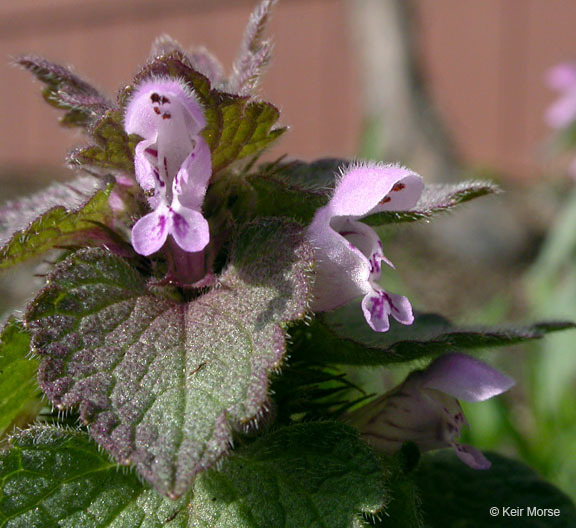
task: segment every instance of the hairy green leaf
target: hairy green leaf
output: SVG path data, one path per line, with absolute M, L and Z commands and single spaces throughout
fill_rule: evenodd
M 0 270 L 9 268 L 24 261 L 37 256 L 55 247 L 80 242 L 84 244 L 91 240 L 98 241 L 104 236 L 97 224 L 106 223 L 112 214 L 108 204 L 108 198 L 111 188 L 110 186 L 107 190 L 99 191 L 81 206 L 75 209 L 68 209 L 62 205 L 56 206 L 44 212 L 28 225 L 22 229 L 14 232 L 8 241 L 0 250 Z
M 81 250 L 57 266 L 49 278 L 49 284 L 30 306 L 26 318 L 34 335 L 33 344 L 44 357 L 39 373 L 40 385 L 50 400 L 61 409 L 79 405 L 82 418 L 91 424 L 91 435 L 121 463 L 135 464 L 142 476 L 165 494 L 176 498 L 187 490 L 194 475 L 217 461 L 229 447 L 231 427 L 241 427 L 258 418 L 267 402 L 268 372 L 280 365 L 285 349 L 283 323 L 304 317 L 309 294 L 308 271 L 311 266 L 311 249 L 304 243 L 300 226 L 275 221 L 251 224 L 239 235 L 229 265 L 220 278 L 219 286 L 188 303 L 179 303 L 155 296 L 148 288 L 146 279 L 124 261 L 102 250 Z
M 361 525 L 358 518 L 359 513 L 376 514 L 384 508 L 385 500 L 384 474 L 375 456 L 354 430 L 335 421 L 294 425 L 277 431 L 261 438 L 249 446 L 234 452 L 219 469 L 204 473 L 197 479 L 190 509 L 191 525 L 197 528 L 258 528 L 263 527 L 286 528 L 346 528 Z
M 510 345 L 528 340 L 541 338 L 548 333 L 576 327 L 572 322 L 542 322 L 523 327 L 483 328 L 461 328 L 453 326 L 447 319 L 435 314 L 416 314 L 414 324 L 407 326 L 392 320 L 390 331 L 383 333 L 374 332 L 367 324 L 360 307 L 356 302 L 329 313 L 322 314 L 309 325 L 300 325 L 292 329 L 292 334 L 297 344 L 295 348 L 302 357 L 307 357 L 311 360 L 343 364 L 378 365 L 408 361 L 459 349 L 476 349 Z
M 338 174 L 338 168 L 349 163 L 343 160 L 326 158 L 309 163 L 297 161 L 285 163 L 279 162 L 261 165 L 256 173 L 245 174 L 240 177 L 233 175 L 228 182 L 222 182 L 230 186 L 229 192 L 228 208 L 235 218 L 242 221 L 259 216 L 280 216 L 294 218 L 306 224 L 310 223 L 316 211 L 327 203 Z
M 41 215 L 58 206 L 65 206 L 70 210 L 81 208 L 95 194 L 104 187 L 102 181 L 91 176 L 82 176 L 70 182 L 62 183 L 53 183 L 46 188 L 28 196 L 9 201 L 0 207 L 0 246 L 4 246 L 12 237 L 16 233 L 24 230 Z
M 16 421 L 24 417 L 24 422 L 35 415 L 40 407 L 40 392 L 36 381 L 37 361 L 29 357 L 30 351 L 30 337 L 24 330 L 19 322 L 11 318 L 4 327 L 0 336 L 0 437 L 4 435 Z
M 85 433 L 65 430 L 53 427 L 34 427 L 19 434 L 11 439 L 12 448 L 0 455 L 0 473 L 2 492 L 0 500 L 0 527 L 13 528 L 28 527 L 43 528 L 133 528 L 137 526 L 144 528 L 183 528 L 187 527 L 186 496 L 176 502 L 164 498 L 142 484 L 135 474 L 126 470 L 119 471 L 117 465 L 101 452 Z
M 370 524 L 379 528 L 424 528 L 421 510 L 421 506 L 417 487 L 414 482 L 412 473 L 420 459 L 420 453 L 418 447 L 411 443 L 405 443 L 399 452 L 392 455 L 380 454 L 380 460 L 385 469 L 387 492 L 387 501 L 385 513 L 370 520 Z
M 134 171 L 134 149 L 140 138 L 135 135 L 128 135 L 124 130 L 122 111 L 112 110 L 107 112 L 91 126 L 88 132 L 95 140 L 96 144 L 75 149 L 70 154 L 67 161 L 71 166 L 77 166 L 87 165 L 107 169 L 123 171 L 130 173 Z
M 419 488 L 425 524 L 431 528 L 486 528 L 490 527 L 547 528 L 566 528 L 576 526 L 576 509 L 569 497 L 550 484 L 542 480 L 533 470 L 521 463 L 494 453 L 486 454 L 492 464 L 491 470 L 483 471 L 471 469 L 460 461 L 452 451 L 443 451 L 424 456 L 416 475 L 416 483 Z M 539 509 L 558 510 L 558 515 L 540 515 L 533 511 Z M 516 517 L 509 512 L 514 508 L 521 509 Z M 490 508 L 496 508 L 491 516 Z

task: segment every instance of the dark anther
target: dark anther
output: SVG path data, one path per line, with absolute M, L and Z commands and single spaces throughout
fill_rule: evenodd
M 162 114 L 162 119 L 169 119 L 171 118 L 171 114 L 168 112 L 164 112 L 166 113 Z
M 391 200 L 392 199 L 388 196 L 386 196 L 382 201 L 381 199 L 380 204 L 384 204 L 390 202 Z
M 161 112 L 159 108 L 155 106 L 156 107 L 152 107 L 154 108 L 154 112 L 159 115 Z
M 392 191 L 399 191 L 403 190 L 406 186 L 404 183 L 397 183 L 393 185 Z
M 170 101 L 166 96 L 162 96 L 161 99 L 161 103 L 163 104 L 170 103 Z
M 152 93 L 150 97 L 152 102 L 155 103 L 159 103 L 161 100 L 159 94 L 155 93 Z

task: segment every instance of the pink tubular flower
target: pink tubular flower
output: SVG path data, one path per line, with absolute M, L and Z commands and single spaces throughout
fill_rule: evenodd
M 561 96 L 548 109 L 546 113 L 546 121 L 549 126 L 555 129 L 561 129 L 566 127 L 576 120 L 576 62 L 568 62 L 559 64 L 550 69 L 547 75 L 547 82 L 550 88 L 560 92 Z
M 413 320 L 412 308 L 406 297 L 386 292 L 377 282 L 381 277 L 381 262 L 393 266 L 383 255 L 381 242 L 373 229 L 359 221 L 362 217 L 379 212 L 405 210 L 415 206 L 423 190 L 423 183 L 420 176 L 403 167 L 373 163 L 353 165 L 344 171 L 329 203 L 317 211 L 307 233 L 308 239 L 315 250 L 316 265 L 315 298 L 311 309 L 315 311 L 325 311 L 334 309 L 362 296 L 362 309 L 367 322 L 375 331 L 384 332 L 389 329 L 389 315 L 402 324 L 411 324 Z
M 478 360 L 462 354 L 448 354 L 438 358 L 424 370 L 412 372 L 402 384 L 393 390 L 352 413 L 349 417 L 353 424 L 357 426 L 365 440 L 382 452 L 392 453 L 400 449 L 403 443 L 409 441 L 416 443 L 422 451 L 426 451 L 446 447 L 452 447 L 460 459 L 474 469 L 489 469 L 490 463 L 480 451 L 470 446 L 458 444 L 455 440 L 460 436 L 462 425 L 468 425 L 457 398 L 471 402 L 483 401 L 507 391 L 514 385 L 514 380 Z
M 193 93 L 181 81 L 174 79 L 152 79 L 139 86 L 127 107 L 125 118 L 125 129 L 127 133 L 140 135 L 143 139 L 135 148 L 135 170 L 138 183 L 149 195 L 148 199 L 153 211 L 139 220 L 132 228 L 132 244 L 136 252 L 143 255 L 149 255 L 159 250 L 170 234 L 178 246 L 186 252 L 200 252 L 208 243 L 210 238 L 208 224 L 200 211 L 211 174 L 211 159 L 209 147 L 200 135 L 207 122 Z

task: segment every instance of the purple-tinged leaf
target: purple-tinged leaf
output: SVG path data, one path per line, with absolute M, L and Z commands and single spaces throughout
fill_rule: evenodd
M 224 68 L 220 62 L 209 50 L 202 46 L 194 47 L 186 54 L 192 67 L 199 72 L 207 77 L 210 81 L 213 87 L 219 89 L 224 89 L 226 82 Z
M 210 146 L 214 175 L 235 161 L 256 155 L 268 146 L 284 132 L 286 128 L 275 128 L 279 115 L 278 110 L 269 103 L 251 100 L 247 97 L 233 95 L 211 88 L 209 79 L 194 69 L 187 58 L 178 52 L 174 52 L 170 55 L 161 57 L 149 63 L 135 78 L 133 87 L 152 77 L 171 78 L 179 78 L 192 88 L 205 114 L 207 125 L 201 134 Z M 120 95 L 120 102 L 123 106 L 134 90 L 130 86 Z
M 16 64 L 29 71 L 45 84 L 42 94 L 46 101 L 53 106 L 66 111 L 60 123 L 67 126 L 75 126 L 86 127 L 113 107 L 112 103 L 94 87 L 74 74 L 69 68 L 52 63 L 45 59 L 34 55 L 26 55 L 16 59 Z
M 155 39 L 151 47 L 149 58 L 152 61 L 163 56 L 172 54 L 173 52 L 177 52 L 184 55 L 186 54 L 184 49 L 178 41 L 174 39 L 168 34 L 162 34 Z
M 4 212 L 3 218 L 2 245 L 0 249 L 0 271 L 40 255 L 56 247 L 69 246 L 106 246 L 112 248 L 119 253 L 126 254 L 125 242 L 107 226 L 112 222 L 113 214 L 110 208 L 109 199 L 112 189 L 111 185 L 88 197 L 79 190 L 85 182 L 88 188 L 92 187 L 85 181 L 93 178 L 80 178 L 65 190 L 62 184 L 56 185 L 30 198 L 8 204 L 0 213 Z M 42 203 L 45 208 L 56 196 L 62 196 L 61 204 L 44 210 L 40 207 L 33 211 L 34 203 Z M 67 192 L 75 192 L 79 195 L 66 202 Z M 18 218 L 18 210 L 23 210 L 22 218 Z M 34 218 L 30 223 L 29 218 Z
M 225 79 L 223 66 L 213 54 L 203 46 L 197 46 L 187 51 L 177 41 L 167 34 L 165 34 L 156 38 L 152 46 L 149 58 L 152 61 L 172 54 L 175 52 L 180 54 L 186 58 L 190 64 L 192 68 L 208 78 L 213 87 L 222 89 Z
M 270 17 L 271 11 L 277 0 L 263 0 L 251 15 L 245 31 L 238 56 L 233 65 L 232 74 L 228 83 L 228 88 L 231 92 L 241 95 L 249 95 L 257 86 L 264 69 L 270 60 L 272 49 L 272 42 L 263 39 L 265 29 Z
M 69 245 L 95 246 L 114 245 L 115 249 L 122 250 L 121 246 L 115 247 L 118 242 L 107 227 L 113 216 L 108 200 L 111 188 L 98 192 L 78 208 L 70 209 L 60 205 L 48 210 L 39 216 L 25 228 L 14 233 L 8 241 L 0 250 L 0 270 L 4 270 L 31 258 L 36 257 L 54 248 Z
M 156 296 L 148 289 L 146 279 L 123 260 L 99 249 L 79 251 L 57 266 L 49 277 L 48 285 L 28 308 L 26 322 L 33 335 L 33 346 L 43 358 L 39 373 L 39 383 L 51 402 L 59 408 L 79 406 L 82 418 L 91 425 L 91 435 L 121 463 L 135 465 L 141 475 L 162 493 L 174 498 L 184 493 L 197 473 L 213 465 L 226 451 L 230 442 L 232 428 L 240 428 L 256 420 L 267 407 L 268 373 L 280 366 L 285 350 L 284 322 L 303 318 L 309 298 L 309 270 L 312 262 L 311 249 L 305 244 L 301 228 L 293 224 L 271 221 L 249 225 L 239 236 L 229 265 L 220 278 L 218 287 L 185 304 Z
M 70 210 L 81 208 L 91 197 L 104 188 L 102 181 L 91 176 L 82 176 L 68 183 L 55 183 L 40 191 L 29 196 L 8 202 L 0 207 L 0 246 L 4 246 L 16 233 L 25 229 L 36 219 L 51 209 L 60 206 Z

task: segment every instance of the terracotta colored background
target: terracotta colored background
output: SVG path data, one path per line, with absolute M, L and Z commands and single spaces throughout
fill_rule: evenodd
M 544 71 L 551 65 L 576 54 L 576 2 L 541 0 L 422 0 L 418 3 L 420 19 L 419 43 L 431 89 L 466 158 L 475 164 L 500 169 L 516 177 L 537 177 L 542 170 L 541 149 L 547 134 L 541 114 L 554 96 L 543 84 Z M 4 58 L 0 65 L 0 166 L 60 166 L 66 150 L 83 140 L 76 132 L 56 127 L 57 112 L 41 101 L 38 84 L 31 82 L 30 75 L 8 66 L 8 57 L 26 52 L 34 52 L 57 62 L 74 65 L 77 71 L 111 94 L 145 61 L 153 38 L 165 31 L 185 45 L 202 44 L 214 51 L 229 68 L 254 0 L 121 0 L 2 0 L 0 7 L 0 53 Z M 343 1 L 337 0 L 281 0 L 268 31 L 276 43 L 274 60 L 262 86 L 262 97 L 280 106 L 283 121 L 292 127 L 276 151 L 306 158 L 329 155 L 352 156 L 357 152 L 361 137 L 360 89 Z

